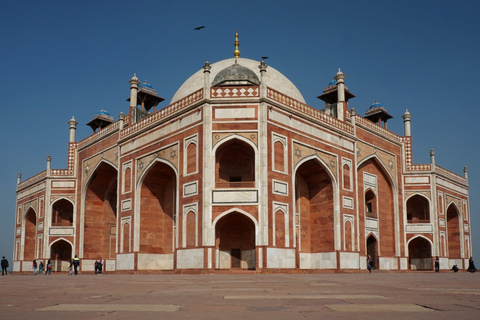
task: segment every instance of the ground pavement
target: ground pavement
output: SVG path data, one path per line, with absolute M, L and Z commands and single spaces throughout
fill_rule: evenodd
M 70 277 L 66 274 L 40 275 L 10 275 L 0 277 L 0 319 L 129 319 L 279 319 L 436 319 L 480 319 L 480 273 L 471 274 L 466 272 L 452 273 L 387 273 L 375 272 L 371 274 L 365 273 L 342 274 L 223 274 L 197 275 L 121 275 L 105 274 L 101 275 L 85 274 Z

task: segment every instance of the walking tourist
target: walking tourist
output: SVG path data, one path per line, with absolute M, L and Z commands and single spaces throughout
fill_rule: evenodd
M 367 268 L 369 272 L 370 274 L 373 266 L 373 260 L 370 254 L 369 256 L 368 254 L 367 259 Z
M 80 262 L 80 261 L 76 254 L 73 260 L 74 274 L 77 275 L 78 273 L 78 269 Z

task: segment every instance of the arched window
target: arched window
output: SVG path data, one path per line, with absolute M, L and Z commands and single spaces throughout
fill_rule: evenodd
M 377 202 L 376 197 L 374 193 L 370 188 L 365 194 L 365 209 L 366 215 L 367 217 L 376 218 L 377 216 Z
M 275 235 L 274 233 L 275 241 L 275 246 L 278 247 L 285 247 L 285 213 L 281 210 L 277 210 L 274 215 L 275 221 Z
M 350 168 L 348 164 L 344 164 L 343 167 L 343 188 L 349 190 L 351 189 L 351 185 L 350 180 L 351 182 L 350 175 Z
M 130 192 L 131 190 L 131 168 L 129 167 L 125 169 L 124 174 L 124 192 Z
M 284 146 L 280 141 L 276 141 L 274 144 L 274 169 L 278 171 L 284 172 L 285 170 L 284 148 Z
M 186 247 L 188 248 L 192 248 L 196 247 L 196 215 L 194 211 L 189 211 L 186 215 Z
M 345 236 L 345 250 L 348 251 L 352 251 L 352 225 L 350 221 L 346 221 L 345 224 L 344 230 Z
M 189 174 L 193 173 L 197 171 L 197 147 L 195 143 L 190 143 L 187 148 L 186 153 L 187 151 L 186 169 L 186 173 Z
M 439 213 L 443 213 L 443 205 L 442 196 L 443 195 L 439 194 L 438 199 L 438 209 Z

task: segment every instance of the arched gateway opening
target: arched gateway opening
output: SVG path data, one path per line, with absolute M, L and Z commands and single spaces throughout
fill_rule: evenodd
M 24 256 L 24 261 L 30 261 L 36 258 L 35 250 L 35 244 L 37 224 L 36 213 L 31 207 L 27 212 L 25 216 L 25 233 Z
M 449 259 L 461 259 L 461 251 L 460 230 L 459 213 L 456 206 L 453 204 L 449 204 L 447 211 L 447 220 L 448 242 L 448 255 Z
M 255 269 L 256 260 L 255 257 L 255 225 L 249 218 L 237 212 L 234 212 L 227 215 L 219 220 L 216 224 L 216 269 Z
M 409 265 L 411 270 L 432 270 L 432 260 L 431 245 L 429 241 L 421 237 L 417 237 L 409 242 L 408 246 L 409 254 Z
M 297 234 L 298 240 L 300 244 L 300 252 L 309 253 L 330 252 L 334 250 L 334 198 L 332 181 L 329 175 L 319 161 L 313 159 L 305 162 L 296 170 L 295 185 L 295 211 L 300 217 L 300 229 Z
M 53 265 L 53 271 L 67 271 L 70 264 L 70 259 L 72 259 L 72 246 L 67 241 L 63 240 L 58 240 L 51 245 L 50 254 L 50 258 Z
M 176 174 L 174 170 L 166 164 L 161 162 L 157 162 L 150 167 L 143 181 L 141 188 L 141 201 L 140 238 L 140 252 L 152 254 L 170 254 L 174 252 L 174 246 L 176 210 Z
M 378 247 L 376 238 L 372 235 L 369 235 L 366 242 L 367 246 L 367 257 L 369 254 L 372 258 L 374 264 L 373 266 L 374 268 L 378 268 Z
M 84 258 L 89 259 L 98 259 L 101 257 L 104 259 L 115 259 L 116 255 L 116 227 L 117 205 L 117 170 L 109 164 L 102 162 L 97 168 L 93 174 L 86 190 L 85 199 L 85 214 L 84 237 Z

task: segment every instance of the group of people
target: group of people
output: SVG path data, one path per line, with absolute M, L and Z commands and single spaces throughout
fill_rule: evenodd
M 50 259 L 48 260 L 46 264 L 46 269 L 43 261 L 40 261 L 37 265 L 37 261 L 34 259 L 32 263 L 32 267 L 34 275 L 35 274 L 43 274 L 44 270 L 45 271 L 45 275 L 51 275 L 51 273 L 53 266 Z M 38 269 L 38 273 L 37 271 Z
M 94 265 L 95 273 L 96 274 L 102 274 L 104 261 L 101 257 L 100 260 L 96 260 Z
M 374 261 L 370 254 L 367 257 L 367 269 L 371 274 L 372 269 L 374 266 Z M 468 266 L 467 271 L 472 273 L 477 271 L 477 270 L 474 264 L 473 257 L 470 257 Z M 436 256 L 434 262 L 435 273 L 440 271 L 440 260 L 438 256 Z M 459 268 L 455 265 L 454 265 L 451 270 L 455 272 L 459 272 Z

